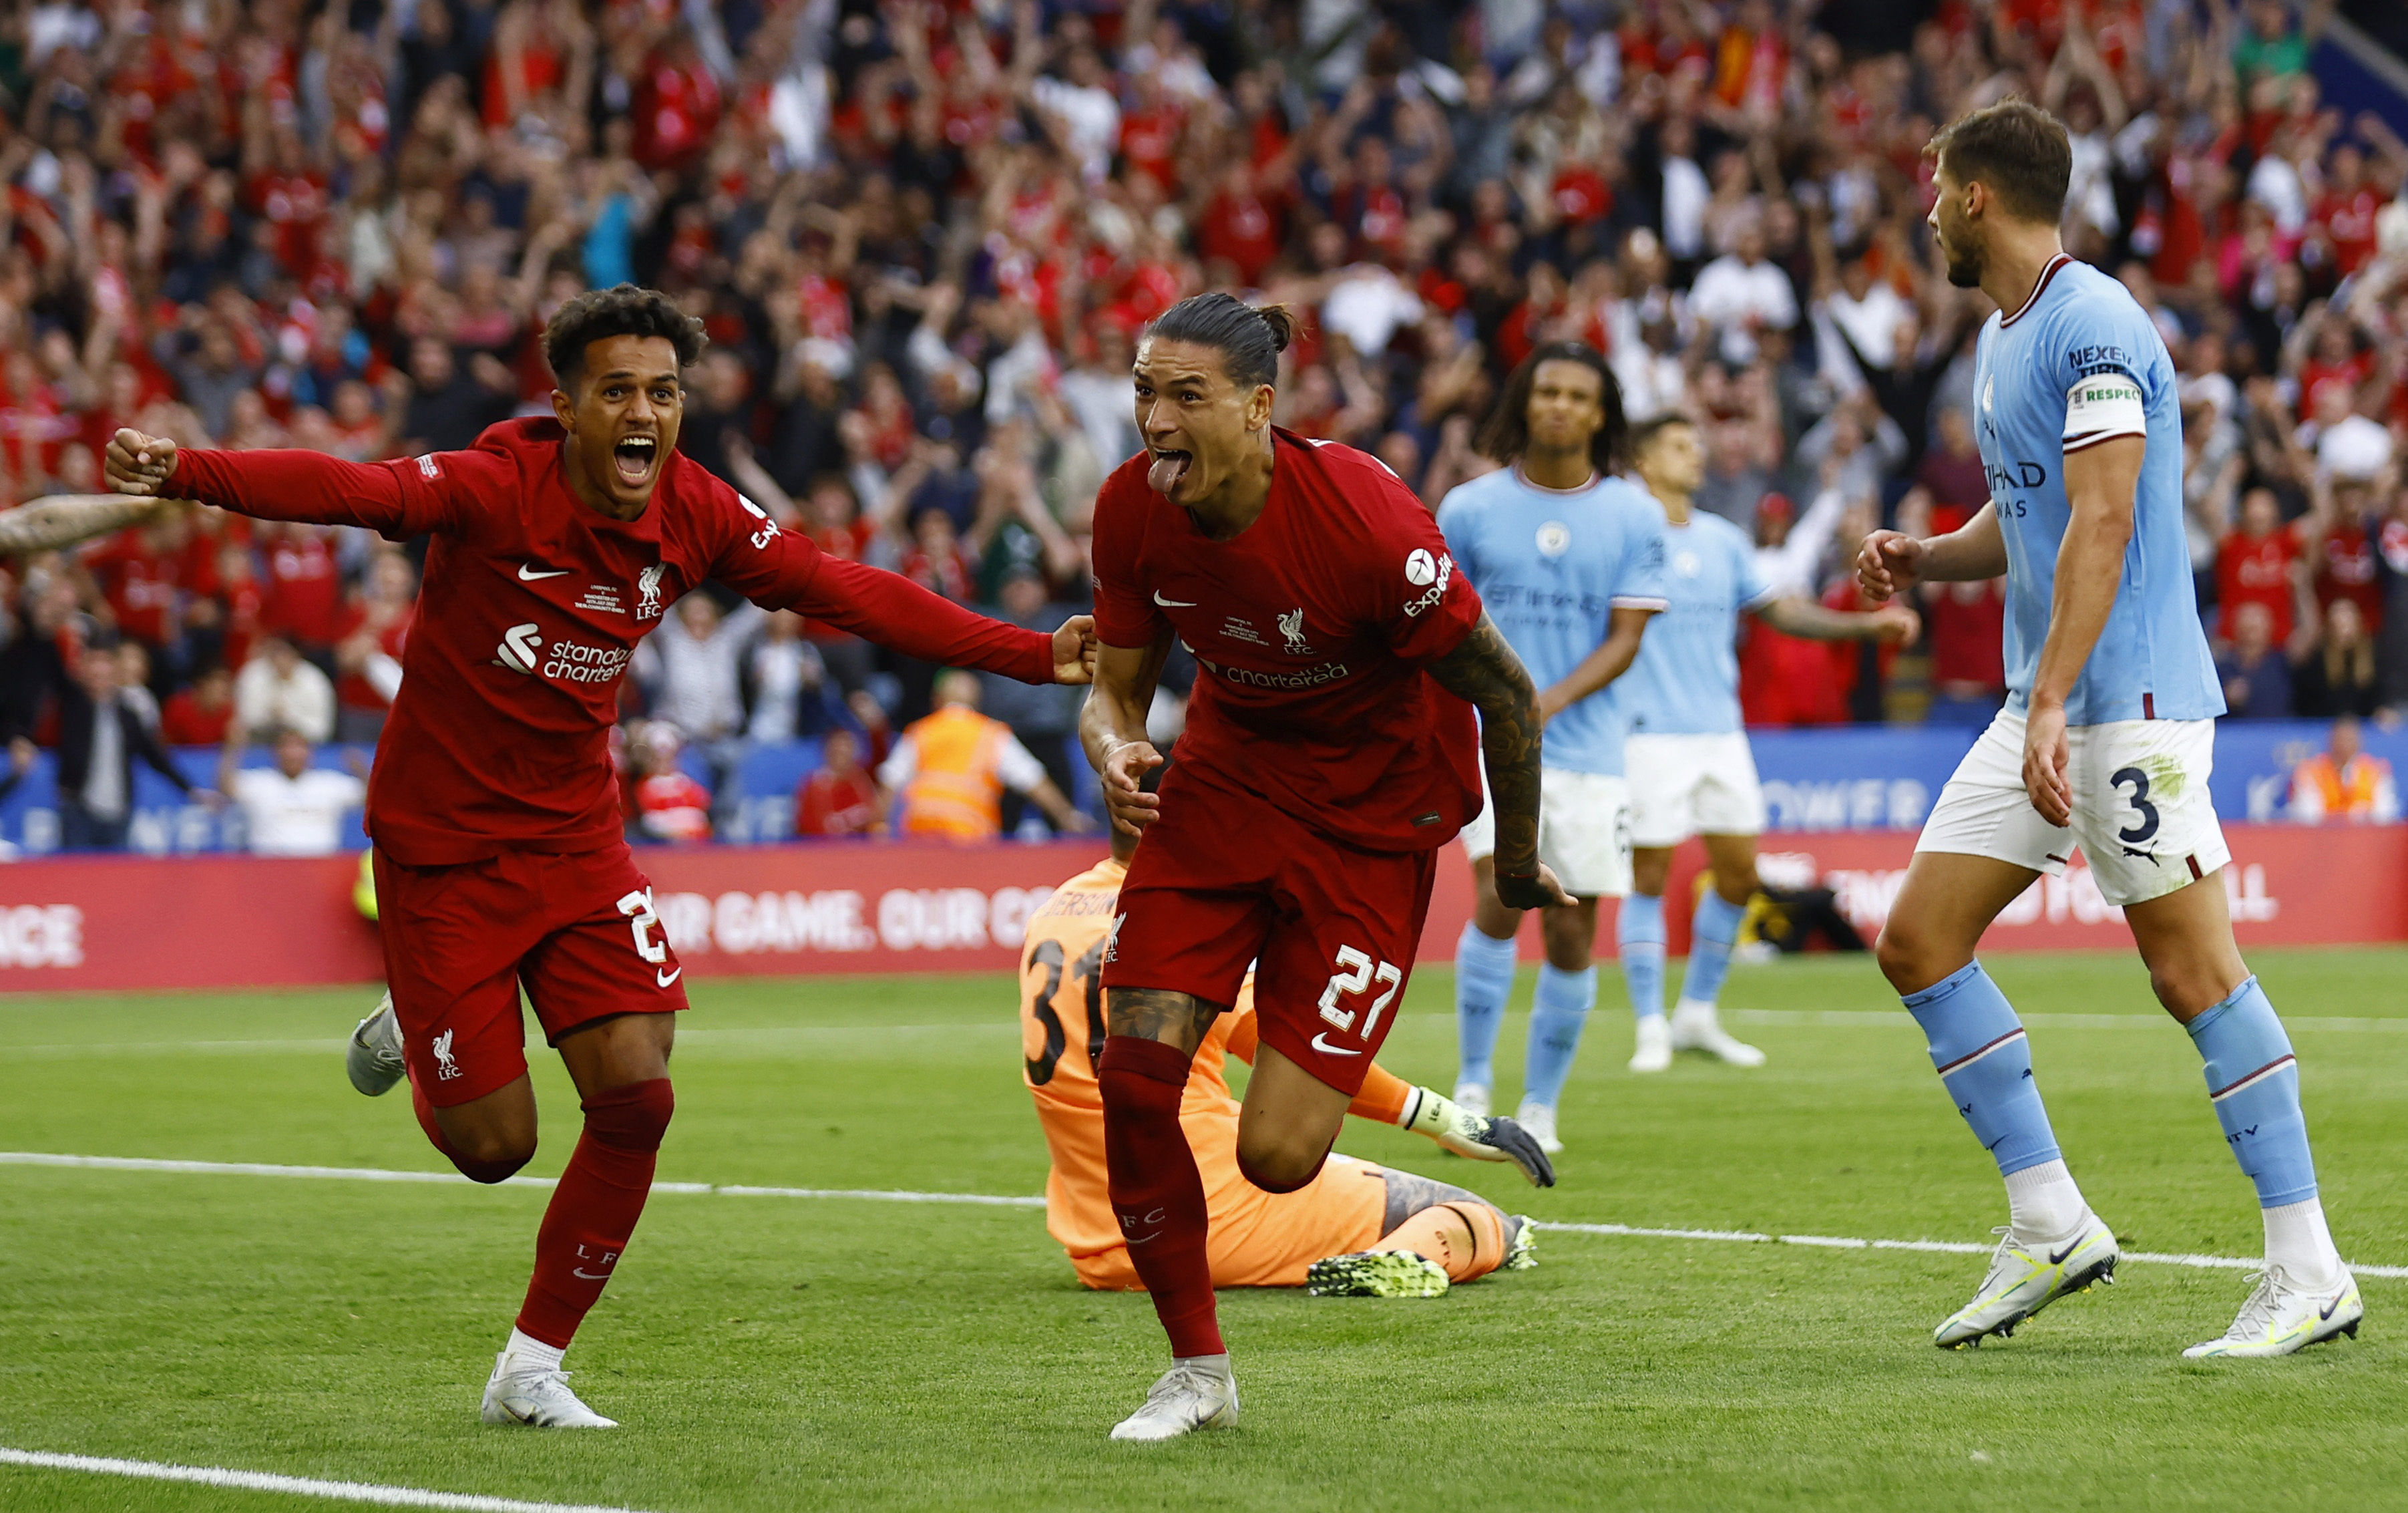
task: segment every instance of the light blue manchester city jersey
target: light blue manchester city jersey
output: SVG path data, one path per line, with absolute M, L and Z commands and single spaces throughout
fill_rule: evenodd
M 1693 511 L 1688 526 L 1666 526 L 1665 611 L 1650 623 L 1633 667 L 1611 687 L 1633 734 L 1725 734 L 1742 729 L 1736 641 L 1738 614 L 1773 596 L 1774 587 L 1761 572 L 1751 540 L 1739 526 L 1714 514 Z
M 2147 315 L 2120 283 L 2088 265 L 2060 256 L 2012 319 L 1993 314 L 1979 336 L 1975 379 L 1977 438 L 2009 560 L 2004 649 L 2012 710 L 2025 710 L 2050 621 L 2057 557 L 2071 517 L 2062 465 L 2066 450 L 2097 434 L 2069 420 L 2069 396 L 2077 384 L 2108 381 L 2085 399 L 2099 408 L 2130 404 L 2117 379 L 2137 387 L 2147 436 L 2124 569 L 2107 624 L 2067 702 L 2068 724 L 2081 726 L 2145 718 L 2199 719 L 2219 715 L 2226 708 L 2195 604 L 2184 530 L 2181 422 L 2174 369 L 2165 345 Z
M 1436 519 L 1460 570 L 1469 578 L 1500 631 L 1541 690 L 1567 676 L 1604 641 L 1616 608 L 1663 609 L 1663 515 L 1652 497 L 1627 481 L 1609 477 L 1575 492 L 1533 486 L 1509 467 L 1456 487 L 1441 503 Z M 1612 776 L 1623 774 L 1625 723 L 1612 685 L 1557 714 L 1544 731 L 1542 761 L 1549 768 Z

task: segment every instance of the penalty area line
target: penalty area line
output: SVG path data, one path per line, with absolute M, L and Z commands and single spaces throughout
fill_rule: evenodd
M 110 1157 L 56 1153 L 0 1151 L 0 1164 L 171 1174 L 468 1185 L 468 1179 L 455 1173 Z M 1634 1226 L 1612 1223 L 1534 1220 L 1540 1231 L 1613 1237 L 1796 1246 L 1813 1248 L 1892 1250 L 1971 1255 L 1989 1254 L 1995 1246 L 1976 1243 L 1761 1232 L 1750 1231 Z M 656 1181 L 653 1194 L 839 1200 L 1043 1209 L 1044 1197 L 893 1189 L 856 1189 Z M 2254 1270 L 2263 1267 L 2262 1259 L 2126 1250 L 2122 1261 L 2202 1269 Z M 2352 1263 L 2353 1274 L 2361 1278 L 2408 1279 L 2408 1267 Z M 504 1185 L 552 1189 L 554 1179 L 513 1175 Z
M 530 1501 L 487 1495 L 447 1492 L 380 1484 L 325 1480 L 234 1469 L 23 1450 L 0 1447 L 0 1463 L 40 1469 L 201 1485 L 222 1489 L 286 1494 L 388 1506 L 452 1510 L 456 1513 L 636 1513 L 621 1506 Z

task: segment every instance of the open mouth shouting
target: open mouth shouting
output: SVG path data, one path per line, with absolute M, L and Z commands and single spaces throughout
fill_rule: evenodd
M 1193 453 L 1179 449 L 1151 448 L 1152 459 L 1147 477 L 1149 486 L 1156 492 L 1168 497 L 1173 496 L 1179 484 L 1187 474 L 1193 464 Z
M 659 460 L 658 438 L 650 434 L 631 434 L 621 439 L 613 448 L 612 460 L 617 481 L 628 488 L 640 488 L 652 480 Z

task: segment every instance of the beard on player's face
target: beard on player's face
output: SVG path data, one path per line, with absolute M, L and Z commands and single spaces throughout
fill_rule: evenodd
M 1962 190 L 1943 184 L 1931 221 L 1934 237 L 1943 256 L 1947 279 L 1954 288 L 1978 288 L 1985 269 L 1985 246 L 1977 225 L 1961 206 Z

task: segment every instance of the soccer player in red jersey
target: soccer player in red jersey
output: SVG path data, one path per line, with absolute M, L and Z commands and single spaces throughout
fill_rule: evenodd
M 1081 731 L 1117 827 L 1142 834 L 1103 957 L 1109 1033 L 1099 1066 L 1110 1196 L 1135 1266 L 1168 1334 L 1174 1363 L 1112 1437 L 1153 1441 L 1236 1421 L 1239 1401 L 1218 1325 L 1207 1249 L 1207 1199 L 1179 1115 L 1196 1048 L 1255 961 L 1260 1047 L 1240 1117 L 1237 1162 L 1250 1182 L 1270 1193 L 1300 1189 L 1316 1175 L 1389 1028 L 1416 953 L 1440 845 L 1481 808 L 1479 751 L 1496 800 L 1498 893 L 1514 909 L 1571 902 L 1537 855 L 1541 719 L 1531 681 L 1454 564 L 1428 510 L 1376 458 L 1343 445 L 1313 442 L 1270 425 L 1277 355 L 1294 333 L 1290 314 L 1211 293 L 1177 303 L 1154 324 L 1135 361 L 1136 417 L 1147 451 L 1114 471 L 1098 495 L 1094 541 L 1098 661 Z M 1163 759 L 1145 735 L 1154 685 L 1175 635 L 1201 664 L 1176 763 L 1152 794 L 1140 783 Z
M 579 1089 L 584 1130 L 545 1213 L 527 1298 L 483 1396 L 486 1421 L 609 1428 L 564 1384 L 560 1357 L 613 1272 L 643 1207 L 673 1103 L 667 1068 L 676 1012 L 688 1006 L 681 972 L 626 844 L 608 747 L 623 676 L 637 643 L 682 594 L 713 578 L 771 609 L 789 608 L 926 660 L 993 670 L 1029 682 L 1086 683 L 1090 622 L 1080 617 L 1051 635 L 982 619 L 893 575 L 824 555 L 676 451 L 684 397 L 680 373 L 700 356 L 706 338 L 666 295 L 624 285 L 569 300 L 545 330 L 556 419 L 514 419 L 488 429 L 472 449 L 363 466 L 304 451 L 180 451 L 171 442 L 122 429 L 107 449 L 109 482 L 122 492 L 191 497 L 258 517 L 366 526 L 396 540 L 432 534 L 419 615 L 404 654 L 405 679 L 381 739 L 366 801 L 388 975 L 389 1001 L 354 1034 L 353 1082 L 380 1093 L 407 1071 L 419 1120 L 435 1146 L 474 1181 L 500 1182 L 529 1161 L 538 1140 L 518 999 L 522 984 Z

